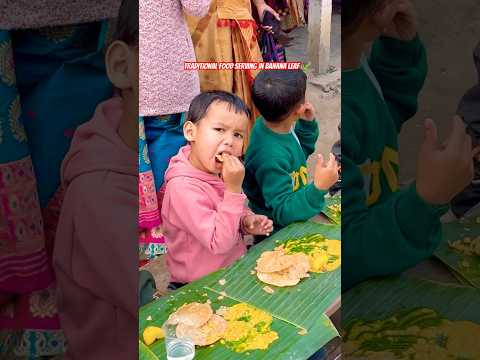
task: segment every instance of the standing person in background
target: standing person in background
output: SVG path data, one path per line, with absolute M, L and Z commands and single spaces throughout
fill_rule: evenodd
M 252 9 L 251 2 L 253 2 L 262 22 L 264 12 L 272 13 L 276 19 L 280 20 L 279 15 L 262 0 L 225 0 L 221 1 L 213 0 L 207 15 L 203 17 L 196 17 L 186 16 L 195 49 L 197 61 L 203 62 L 207 61 L 228 62 L 262 62 L 262 57 L 257 38 L 257 25 L 252 15 Z M 219 71 L 199 71 L 201 91 L 221 90 L 233 93 L 240 97 L 252 111 L 251 122 L 249 128 L 251 128 L 258 113 L 254 107 L 251 94 L 251 86 L 258 71 L 248 70 L 223 70 Z
M 2 1 L 0 5 L 0 328 L 0 358 L 55 356 L 65 352 L 65 339 L 59 323 L 55 298 L 56 286 L 52 268 L 52 254 L 59 212 L 63 196 L 60 184 L 60 165 L 69 147 L 75 129 L 91 117 L 97 103 L 112 95 L 112 87 L 105 73 L 103 49 L 110 22 L 105 20 L 117 17 L 120 0 L 88 1 L 89 5 L 65 0 L 44 1 L 35 0 L 27 2 Z
M 162 203 L 157 200 L 157 194 L 160 190 L 169 160 L 185 142 L 183 135 L 183 124 L 191 101 L 200 91 L 198 72 L 184 70 L 184 61 L 195 61 L 195 54 L 190 36 L 183 16 L 183 12 L 193 16 L 202 16 L 207 13 L 211 0 L 172 0 L 166 1 L 146 0 L 139 3 L 140 41 L 139 64 L 140 68 L 139 79 L 139 113 L 140 117 L 139 132 L 139 195 L 140 259 L 145 261 L 165 252 L 164 238 L 160 226 L 160 216 L 159 207 Z

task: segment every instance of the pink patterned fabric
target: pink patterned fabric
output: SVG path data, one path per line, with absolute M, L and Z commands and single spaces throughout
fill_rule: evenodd
M 140 116 L 152 116 L 185 112 L 189 107 L 191 101 L 200 91 L 199 78 L 197 71 L 184 71 L 184 61 L 195 61 L 195 55 L 190 35 L 183 16 L 183 11 L 193 16 L 202 16 L 207 14 L 211 0 L 170 0 L 166 1 L 150 0 L 142 0 L 139 4 L 139 28 L 140 42 L 139 63 L 140 67 L 139 78 L 140 91 L 139 96 L 139 110 Z
M 96 21 L 116 17 L 122 0 L 84 0 L 80 1 L 64 0 L 2 0 L 0 3 L 0 29 L 7 30 L 27 28 L 38 28 L 50 26 L 77 24 Z
M 45 247 L 45 240 L 42 216 L 39 205 L 36 187 L 36 182 L 30 157 L 26 157 L 20 160 L 0 165 L 0 291 L 8 292 L 25 293 L 45 287 L 54 279 L 48 263 L 47 253 Z M 22 288 L 18 288 L 19 284 L 23 284 Z
M 3 329 L 29 329 L 58 330 L 60 326 L 56 304 L 56 290 L 52 269 L 52 260 L 53 244 L 57 222 L 63 196 L 63 190 L 59 189 L 42 213 L 39 207 L 37 195 L 36 182 L 30 157 L 26 157 L 20 160 L 0 165 L 0 291 L 9 295 L 9 300 L 15 299 L 15 301 L 5 301 L 0 304 L 0 322 Z
M 155 190 L 155 185 L 152 171 L 148 171 L 143 173 L 139 173 L 139 202 L 140 200 L 139 209 L 139 227 L 142 229 L 149 229 L 158 226 L 160 223 L 160 216 L 159 209 L 157 201 L 157 196 Z

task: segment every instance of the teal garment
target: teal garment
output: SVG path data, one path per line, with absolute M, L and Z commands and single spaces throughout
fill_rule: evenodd
M 445 207 L 432 206 L 424 202 L 418 195 L 414 184 L 405 189 L 398 189 L 398 133 L 403 123 L 417 112 L 417 97 L 423 85 L 427 70 L 426 51 L 418 37 L 408 43 L 389 38 L 381 38 L 374 44 L 369 62 L 357 69 L 342 72 L 342 259 L 342 263 L 347 265 L 342 269 L 342 288 L 347 289 L 364 280 L 377 276 L 397 274 L 431 255 L 441 239 L 440 216 L 446 211 Z
M 177 154 L 179 149 L 186 144 L 186 140 L 183 134 L 183 126 L 186 119 L 187 112 L 160 116 L 149 116 L 143 118 L 145 130 L 146 141 L 151 164 L 150 164 L 154 177 L 156 191 L 158 192 L 164 181 L 164 175 L 168 167 L 170 159 Z M 148 169 L 141 161 L 141 169 Z
M 25 199 L 33 199 L 32 207 L 44 209 L 60 185 L 60 165 L 69 147 L 76 127 L 90 119 L 99 103 L 112 96 L 113 89 L 106 75 L 104 63 L 104 35 L 102 31 L 110 22 L 101 22 L 28 30 L 0 31 L 0 168 L 8 168 L 8 164 L 21 160 L 32 161 L 34 172 L 34 193 L 25 193 Z M 34 317 L 29 306 L 31 299 L 29 293 L 24 293 L 26 283 L 18 282 L 18 292 L 12 301 L 15 306 L 14 315 L 9 321 L 21 321 L 22 327 L 17 326 L 12 330 L 1 331 L 0 358 L 17 356 L 28 359 L 35 359 L 45 355 L 57 355 L 65 352 L 66 340 L 58 324 L 58 314 L 43 318 Z M 8 315 L 0 313 L 0 323 L 9 328 L 4 322 Z M 54 232 L 53 223 L 44 222 L 44 226 L 52 226 L 48 230 Z M 17 238 L 7 238 L 7 242 L 14 242 Z M 4 192 L 9 195 L 8 184 Z
M 274 221 L 275 231 L 297 221 L 305 221 L 314 216 L 319 214 L 323 208 L 325 191 L 319 190 L 308 180 L 307 157 L 314 152 L 319 132 L 316 120 L 312 121 L 301 120 L 297 121 L 294 132 L 283 134 L 279 134 L 266 127 L 263 118 L 259 117 L 256 121 L 251 133 L 248 147 L 245 157 L 245 178 L 243 184 L 243 189 L 249 200 L 249 206 L 255 213 L 265 215 Z
M 8 61 L 7 71 L 2 71 L 3 80 L 0 84 L 0 133 L 3 141 L 0 141 L 0 164 L 21 159 L 31 155 L 37 182 L 38 195 L 43 209 L 60 185 L 60 166 L 64 156 L 68 150 L 76 127 L 90 119 L 99 103 L 113 95 L 113 88 L 106 75 L 103 50 L 97 50 L 104 40 L 101 35 L 102 23 L 89 23 L 80 25 L 32 30 L 0 31 L 0 51 L 11 51 Z M 99 40 L 91 42 L 91 38 Z

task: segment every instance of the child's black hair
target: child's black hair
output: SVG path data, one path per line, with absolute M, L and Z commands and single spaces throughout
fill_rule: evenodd
M 348 38 L 362 22 L 376 10 L 381 5 L 386 2 L 383 0 L 342 0 L 341 7 L 341 20 L 342 24 L 341 35 L 342 39 Z
M 267 122 L 280 122 L 286 119 L 298 105 L 304 102 L 306 89 L 306 74 L 301 70 L 273 70 L 271 71 L 261 70 L 254 80 L 252 96 L 254 104 Z
M 250 111 L 246 105 L 241 98 L 234 94 L 228 92 L 222 91 L 208 91 L 200 94 L 195 97 L 192 101 L 190 105 L 188 113 L 187 120 L 193 123 L 196 123 L 203 119 L 212 103 L 216 102 L 220 102 L 228 104 L 229 109 L 234 111 L 236 113 L 244 113 L 249 119 L 251 115 Z
M 138 46 L 139 42 L 139 0 L 122 0 L 118 16 L 115 33 L 114 32 L 113 41 L 118 40 L 122 41 L 131 46 Z

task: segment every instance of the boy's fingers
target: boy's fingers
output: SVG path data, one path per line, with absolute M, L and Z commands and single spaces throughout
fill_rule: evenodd
M 338 165 L 336 161 L 335 157 L 331 152 L 329 155 L 329 159 L 327 164 L 327 168 L 331 169 L 335 169 L 339 166 Z
M 457 152 L 458 150 L 463 148 L 466 136 L 466 127 L 463 121 L 459 116 L 455 116 L 453 120 L 453 126 L 451 134 L 448 141 L 448 148 L 452 151 Z
M 427 118 L 424 123 L 425 132 L 424 135 L 424 143 L 430 147 L 432 148 L 436 146 L 438 140 L 437 136 L 437 131 L 436 126 L 432 119 L 428 118 Z
M 322 167 L 323 167 L 324 161 L 323 155 L 322 154 L 318 154 L 317 166 Z

